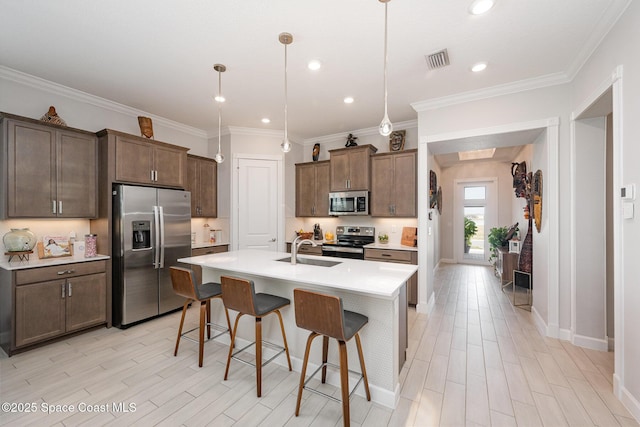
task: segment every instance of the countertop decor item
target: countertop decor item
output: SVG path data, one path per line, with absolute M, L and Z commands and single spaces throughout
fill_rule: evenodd
M 43 115 L 40 119 L 42 121 L 63 126 L 67 126 L 66 122 L 61 118 L 58 115 L 54 106 L 50 106 L 48 112 Z
M 7 252 L 17 252 L 30 251 L 36 246 L 37 239 L 34 233 L 29 230 L 29 228 L 13 228 L 3 236 L 3 243 Z
M 72 255 L 72 247 L 69 243 L 68 236 L 61 236 L 45 235 L 42 242 L 38 242 L 37 246 L 38 248 L 38 257 L 41 259 L 63 257 Z
M 389 240 L 389 238 L 387 234 L 385 233 L 380 233 L 378 236 L 378 240 L 380 244 L 388 244 Z
M 417 227 L 403 227 L 401 241 L 401 245 L 413 247 L 417 247 Z

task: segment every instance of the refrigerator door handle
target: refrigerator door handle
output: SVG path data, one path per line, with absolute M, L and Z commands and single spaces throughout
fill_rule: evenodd
M 160 268 L 160 249 L 161 245 L 160 234 L 160 215 L 158 206 L 153 206 L 154 221 L 155 243 L 154 260 L 153 265 L 155 269 Z
M 165 231 L 164 216 L 163 207 L 159 205 L 160 227 L 160 251 L 159 268 L 164 268 L 165 248 Z

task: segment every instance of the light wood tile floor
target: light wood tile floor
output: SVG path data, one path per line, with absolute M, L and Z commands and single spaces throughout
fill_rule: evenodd
M 409 358 L 401 373 L 401 398 L 395 411 L 354 396 L 351 402 L 351 425 L 356 426 L 503 426 L 588 426 L 639 426 L 612 393 L 613 354 L 583 349 L 561 341 L 540 336 L 534 326 L 529 312 L 512 307 L 489 267 L 445 265 L 435 271 L 436 307 L 429 316 L 410 311 Z M 237 363 L 233 364 L 228 382 L 222 380 L 228 347 L 216 342 L 206 343 L 204 368 L 197 367 L 197 344 L 183 340 L 178 357 L 172 356 L 179 312 L 122 331 L 115 328 L 98 330 L 8 358 L 0 351 L 0 401 L 37 404 L 37 413 L 0 413 L 0 425 L 69 426 L 83 425 L 146 426 L 341 426 L 341 405 L 311 393 L 305 393 L 300 417 L 294 417 L 298 374 L 274 364 L 267 365 L 263 373 L 263 398 L 256 398 L 254 368 Z M 89 405 L 95 411 L 42 413 L 42 402 L 52 405 Z M 187 314 L 188 323 L 195 325 L 199 315 L 195 308 Z M 121 411 L 129 405 L 135 405 L 135 411 Z M 113 403 L 123 405 L 114 412 Z M 327 385 L 330 393 L 340 392 Z

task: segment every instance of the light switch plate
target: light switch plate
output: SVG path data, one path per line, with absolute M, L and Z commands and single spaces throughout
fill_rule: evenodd
M 623 205 L 623 219 L 633 219 L 634 217 L 634 203 L 632 202 L 624 202 Z
M 624 200 L 635 200 L 635 184 L 628 184 L 621 188 L 621 198 Z

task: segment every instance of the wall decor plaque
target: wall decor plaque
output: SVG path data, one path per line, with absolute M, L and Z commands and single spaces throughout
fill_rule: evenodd
M 543 186 L 542 171 L 538 169 L 533 176 L 532 189 L 532 198 L 531 202 L 533 206 L 533 217 L 535 224 L 537 232 L 540 233 L 541 229 L 542 213 L 542 202 Z

